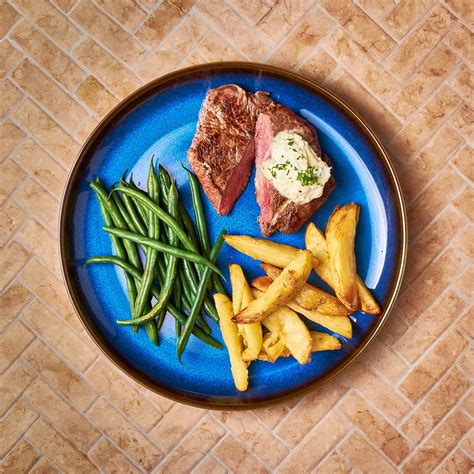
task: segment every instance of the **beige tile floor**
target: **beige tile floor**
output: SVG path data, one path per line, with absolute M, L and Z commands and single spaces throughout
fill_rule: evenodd
M 472 373 L 473 297 L 473 140 L 472 82 L 474 7 L 468 0 L 253 0 L 162 0 L 9 0 L 0 2 L 0 138 L 0 454 L 4 472 L 133 472 L 137 471 L 184 472 L 347 472 L 467 473 L 471 469 L 473 397 L 469 392 Z M 406 193 L 410 225 L 410 252 L 403 293 L 389 323 L 368 352 L 353 367 L 328 386 L 293 403 L 247 413 L 213 413 L 176 404 L 142 389 L 111 367 L 86 336 L 66 296 L 58 264 L 56 238 L 59 201 L 66 176 L 84 139 L 108 110 L 143 83 L 173 69 L 192 64 L 231 59 L 262 61 L 293 69 L 327 86 L 354 106 L 368 120 L 392 154 Z

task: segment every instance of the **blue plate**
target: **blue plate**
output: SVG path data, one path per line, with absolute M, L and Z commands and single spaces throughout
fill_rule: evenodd
M 125 100 L 104 119 L 85 144 L 71 172 L 63 200 L 60 230 L 61 257 L 66 284 L 73 303 L 86 328 L 105 354 L 134 379 L 156 392 L 181 402 L 204 407 L 222 409 L 252 408 L 278 402 L 303 393 L 328 381 L 355 359 L 374 337 L 388 317 L 400 285 L 406 256 L 406 215 L 399 184 L 386 152 L 364 122 L 344 103 L 322 87 L 291 73 L 267 66 L 248 63 L 219 63 L 194 67 L 172 73 L 149 84 Z M 157 348 L 149 342 L 143 329 L 134 335 L 130 328 L 117 327 L 114 320 L 129 318 L 129 307 L 121 272 L 109 265 L 96 265 L 84 268 L 83 263 L 87 257 L 113 254 L 108 235 L 100 229 L 103 225 L 98 204 L 88 184 L 99 175 L 109 187 L 127 170 L 141 187 L 145 185 L 148 166 L 152 157 L 166 168 L 177 181 L 185 206 L 191 210 L 189 190 L 181 164 L 186 164 L 186 153 L 194 134 L 199 111 L 207 89 L 234 82 L 249 91 L 266 90 L 275 99 L 303 116 L 317 129 L 322 148 L 331 158 L 337 186 L 327 202 L 311 219 L 324 230 L 328 217 L 336 205 L 354 201 L 361 206 L 356 245 L 358 271 L 384 310 L 379 317 L 356 312 L 353 317 L 354 338 L 343 341 L 343 350 L 314 353 L 311 363 L 301 367 L 293 358 L 280 359 L 274 364 L 256 361 L 249 368 L 249 390 L 240 394 L 234 388 L 226 349 L 216 350 L 191 337 L 181 365 L 177 360 L 173 318 L 168 316 L 160 333 L 160 344 Z M 257 220 L 259 213 L 252 180 L 229 216 L 219 217 L 206 197 L 204 203 L 210 235 L 213 241 L 223 227 L 230 233 L 260 236 Z M 257 262 L 224 245 L 218 264 L 227 275 L 227 264 L 240 263 L 249 279 L 263 273 Z M 292 235 L 275 234 L 272 239 L 300 247 L 304 247 L 304 230 Z M 211 323 L 214 337 L 222 341 L 219 328 Z M 325 329 L 307 321 L 308 325 L 321 331 Z

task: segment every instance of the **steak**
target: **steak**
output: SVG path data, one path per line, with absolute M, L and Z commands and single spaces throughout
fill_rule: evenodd
M 209 90 L 200 112 L 197 129 L 188 153 L 188 159 L 206 194 L 219 215 L 228 215 L 236 201 L 247 186 L 255 156 L 254 136 L 257 117 L 267 107 L 273 103 L 266 92 L 248 93 L 237 85 L 230 84 Z
M 256 176 L 255 180 L 256 196 L 261 212 L 258 221 L 263 235 L 268 236 L 277 231 L 285 233 L 293 233 L 299 230 L 306 221 L 312 216 L 315 211 L 325 203 L 335 186 L 335 182 L 332 176 L 325 185 L 323 193 L 320 197 L 303 204 L 298 204 L 282 196 L 264 176 L 262 168 L 265 161 L 271 159 L 271 147 L 274 136 L 283 131 L 295 132 L 308 142 L 312 149 L 331 167 L 331 162 L 327 156 L 321 154 L 321 150 L 315 130 L 305 120 L 283 105 L 272 103 L 266 107 L 258 117 L 255 136 L 256 150 Z

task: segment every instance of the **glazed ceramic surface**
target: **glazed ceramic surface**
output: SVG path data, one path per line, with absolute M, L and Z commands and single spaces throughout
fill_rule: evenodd
M 345 367 L 370 341 L 388 316 L 402 278 L 406 247 L 406 228 L 403 202 L 394 172 L 376 138 L 348 108 L 329 93 L 307 81 L 272 68 L 258 65 L 236 63 L 208 65 L 177 72 L 151 83 L 120 104 L 101 124 L 85 145 L 71 174 L 64 198 L 61 220 L 61 253 L 67 286 L 77 311 L 93 338 L 112 360 L 135 379 L 162 394 L 183 402 L 213 408 L 249 408 L 279 401 L 304 392 L 327 381 Z M 356 201 L 361 207 L 356 246 L 358 272 L 385 311 L 379 317 L 358 313 L 353 314 L 353 337 L 350 341 L 336 335 L 343 343 L 342 350 L 314 353 L 310 364 L 301 367 L 293 358 L 280 359 L 273 364 L 258 361 L 251 364 L 249 371 L 249 391 L 240 394 L 234 388 L 226 349 L 216 351 L 192 336 L 180 365 L 177 359 L 174 321 L 169 314 L 160 333 L 160 347 L 152 346 L 142 328 L 136 335 L 130 329 L 116 326 L 115 320 L 130 318 L 122 271 L 107 265 L 82 266 L 87 257 L 113 254 L 109 237 L 100 229 L 103 225 L 98 204 L 88 184 L 98 175 L 111 187 L 127 169 L 127 176 L 132 173 L 137 184 L 144 187 L 151 158 L 165 167 L 176 180 L 185 206 L 192 210 L 186 176 L 181 164 L 187 164 L 186 154 L 194 134 L 200 108 L 208 89 L 233 82 L 249 91 L 266 90 L 276 100 L 300 114 L 316 128 L 322 148 L 331 158 L 337 186 L 327 202 L 311 219 L 322 230 L 336 205 Z M 203 194 L 210 236 L 213 241 L 223 227 L 231 234 L 260 235 L 257 219 L 259 212 L 255 199 L 253 174 L 248 186 L 228 216 L 219 217 Z M 249 280 L 263 273 L 258 263 L 225 245 L 217 262 L 227 276 L 227 264 L 238 263 L 242 266 Z M 304 246 L 304 229 L 294 235 L 274 234 L 273 240 L 300 247 Z M 210 321 L 214 337 L 222 341 L 218 326 Z M 309 327 L 327 332 L 324 328 L 305 320 Z M 310 280 L 326 289 L 325 285 L 314 276 Z

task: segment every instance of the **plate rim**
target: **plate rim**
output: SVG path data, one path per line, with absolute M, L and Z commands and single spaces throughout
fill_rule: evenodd
M 201 64 L 175 70 L 159 77 L 145 84 L 120 101 L 97 125 L 82 145 L 68 174 L 61 199 L 58 230 L 58 241 L 61 272 L 68 296 L 76 314 L 89 335 L 104 356 L 139 385 L 174 401 L 199 408 L 217 410 L 249 410 L 271 406 L 300 397 L 327 384 L 351 365 L 367 349 L 386 323 L 392 311 L 401 288 L 407 259 L 408 233 L 407 211 L 401 185 L 391 158 L 373 130 L 361 115 L 336 94 L 320 84 L 297 73 L 270 65 L 256 62 L 226 61 Z M 252 400 L 244 400 L 239 404 L 231 403 L 227 400 L 216 401 L 212 398 L 199 398 L 185 395 L 178 390 L 173 391 L 157 385 L 129 366 L 111 346 L 98 336 L 96 328 L 91 322 L 88 313 L 74 285 L 74 279 L 68 265 L 68 244 L 70 232 L 67 224 L 74 196 L 72 194 L 75 179 L 87 162 L 88 151 L 107 126 L 122 112 L 128 109 L 143 96 L 168 82 L 182 78 L 189 74 L 235 70 L 236 68 L 250 72 L 268 72 L 284 78 L 313 90 L 322 95 L 345 113 L 347 117 L 361 129 L 376 151 L 393 184 L 394 198 L 400 227 L 398 269 L 385 309 L 374 326 L 357 348 L 341 363 L 322 377 L 298 389 L 276 396 L 270 396 L 258 401 Z M 235 396 L 231 400 L 239 399 Z

